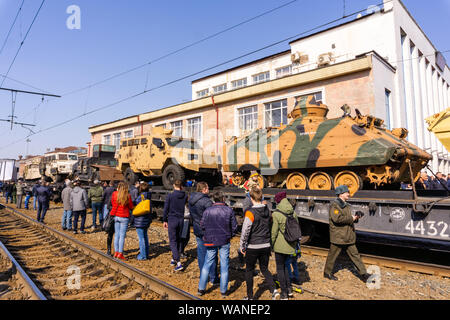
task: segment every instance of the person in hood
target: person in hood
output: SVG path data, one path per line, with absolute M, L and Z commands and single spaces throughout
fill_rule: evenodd
M 47 182 L 43 182 L 36 190 L 36 195 L 38 200 L 38 204 L 37 219 L 38 221 L 43 223 L 47 211 L 49 207 L 49 204 L 51 195 L 51 191 L 49 187 L 49 183 Z
M 176 180 L 173 186 L 175 190 L 167 196 L 164 204 L 163 223 L 164 228 L 168 229 L 169 241 L 172 254 L 172 259 L 170 264 L 174 267 L 174 271 L 180 271 L 184 269 L 180 261 L 180 255 L 182 248 L 182 241 L 181 237 L 184 220 L 185 206 L 188 200 L 186 192 L 182 190 L 182 180 Z
M 81 215 L 81 221 L 80 232 L 84 234 L 85 232 L 86 210 L 88 206 L 88 198 L 86 190 L 82 189 L 79 185 L 78 181 L 73 183 L 74 187 L 71 193 L 70 198 L 70 204 L 71 210 L 73 214 L 73 230 L 74 234 L 77 234 L 78 220 Z
M 275 200 L 279 202 L 275 210 L 272 215 L 272 220 L 271 239 L 273 250 L 275 253 L 276 266 L 278 279 L 281 289 L 281 300 L 287 300 L 288 296 L 293 298 L 293 291 L 290 282 L 289 274 L 286 263 L 289 261 L 290 257 L 295 254 L 298 241 L 292 242 L 287 242 L 284 236 L 286 225 L 287 216 L 293 216 L 294 210 L 292 206 L 286 197 L 286 192 L 279 197 L 275 196 Z M 294 217 L 298 222 L 298 217 Z
M 213 203 L 209 196 L 209 185 L 205 182 L 198 182 L 196 189 L 196 192 L 191 193 L 189 199 L 189 209 L 192 221 L 193 221 L 193 232 L 196 237 L 197 247 L 197 256 L 198 264 L 200 272 L 201 272 L 205 259 L 206 253 L 206 248 L 204 244 L 203 237 L 204 234 L 200 224 L 203 214 L 205 210 L 213 205 Z M 217 257 L 213 263 L 210 269 L 209 278 L 210 282 L 214 284 L 218 284 L 219 282 L 217 278 Z
M 261 272 L 263 274 L 272 294 L 272 299 L 279 299 L 280 295 L 276 289 L 273 278 L 268 268 L 271 251 L 271 230 L 270 226 L 271 218 L 269 209 L 266 205 L 262 203 L 263 197 L 262 190 L 257 186 L 253 186 L 250 192 L 250 196 L 253 206 L 246 211 L 241 233 L 240 244 L 240 251 L 245 257 L 246 268 L 245 275 L 247 290 L 247 296 L 243 299 L 248 300 L 253 300 L 253 279 L 256 262 L 258 261 Z
M 61 194 L 64 210 L 62 220 L 62 229 L 64 230 L 68 229 L 70 232 L 72 229 L 72 212 L 70 200 L 71 194 L 73 189 L 73 185 L 69 180 L 67 183 L 66 181 L 66 186 L 63 190 Z

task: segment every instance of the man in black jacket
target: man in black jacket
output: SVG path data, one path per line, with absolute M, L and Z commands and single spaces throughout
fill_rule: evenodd
M 164 206 L 163 223 L 164 228 L 168 230 L 169 240 L 172 256 L 171 265 L 175 266 L 174 271 L 180 271 L 184 269 L 180 261 L 180 255 L 182 248 L 182 241 L 181 236 L 183 228 L 185 207 L 187 203 L 187 194 L 182 190 L 182 181 L 178 180 L 174 184 L 174 191 L 167 195 Z
M 193 230 L 196 237 L 197 245 L 197 255 L 198 265 L 201 272 L 204 263 L 207 249 L 204 245 L 203 237 L 204 235 L 200 225 L 204 210 L 214 205 L 209 196 L 209 188 L 207 182 L 198 182 L 196 190 L 197 191 L 190 194 L 189 205 L 189 209 L 190 213 L 193 223 Z M 219 280 L 217 276 L 217 256 L 215 260 L 211 267 L 209 275 L 209 280 L 214 284 L 218 284 Z

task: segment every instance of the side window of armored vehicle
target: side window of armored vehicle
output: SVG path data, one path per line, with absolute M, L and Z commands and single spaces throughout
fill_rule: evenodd
M 153 144 L 159 148 L 163 148 L 164 146 L 164 144 L 161 138 L 153 138 L 152 141 Z
M 58 156 L 59 160 L 68 160 L 68 156 L 66 155 L 62 154 Z
M 78 159 L 77 155 L 68 155 L 69 160 L 78 160 Z
M 54 161 L 56 161 L 56 155 L 52 155 L 54 156 L 51 156 L 51 160 Z
M 126 147 L 127 145 L 127 141 L 123 141 L 122 143 L 122 147 Z
M 146 143 L 147 145 L 147 138 L 142 138 L 141 140 L 141 144 L 145 145 Z

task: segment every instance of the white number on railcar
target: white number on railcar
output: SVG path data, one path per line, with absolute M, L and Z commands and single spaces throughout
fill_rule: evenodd
M 412 234 L 418 234 L 425 235 L 425 232 L 429 236 L 435 236 L 439 234 L 440 237 L 450 237 L 449 233 L 446 231 L 449 229 L 449 225 L 443 221 L 434 222 L 436 221 L 426 221 L 427 225 L 425 227 L 423 221 L 424 220 L 418 221 L 416 225 L 412 219 L 406 224 L 405 229 L 408 230 Z

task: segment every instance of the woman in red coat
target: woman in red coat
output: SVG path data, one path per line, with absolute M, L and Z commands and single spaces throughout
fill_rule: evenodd
M 117 191 L 112 194 L 111 201 L 112 207 L 110 215 L 115 217 L 114 221 L 115 235 L 114 242 L 115 252 L 114 257 L 124 260 L 123 251 L 126 233 L 129 221 L 130 216 L 130 212 L 133 208 L 133 203 L 130 195 L 128 189 L 128 185 L 123 182 L 119 183 Z

